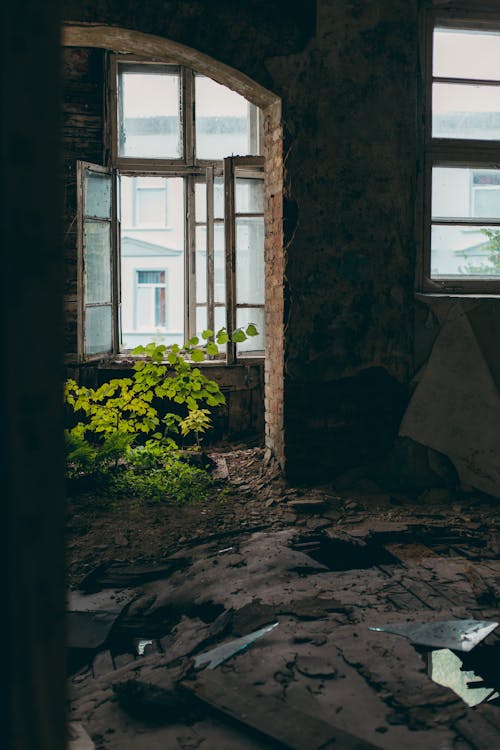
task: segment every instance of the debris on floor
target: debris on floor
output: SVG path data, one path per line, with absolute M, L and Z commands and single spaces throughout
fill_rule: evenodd
M 195 668 L 199 669 L 205 667 L 212 670 L 237 653 L 245 649 L 256 640 L 270 632 L 280 624 L 275 622 L 247 635 L 217 647 L 209 651 L 196 656 L 194 662 Z
M 97 549 L 73 548 L 71 614 L 90 618 L 79 638 L 70 640 L 69 678 L 71 726 L 82 726 L 96 750 L 269 750 L 277 745 L 299 750 L 344 748 L 398 750 L 490 750 L 500 744 L 499 621 L 500 562 L 496 505 L 483 496 L 426 504 L 379 493 L 339 493 L 327 487 L 289 488 L 275 472 L 267 473 L 259 450 L 239 451 L 240 469 L 233 456 L 226 457 L 234 495 L 224 526 L 211 526 L 199 519 L 198 534 L 161 543 L 154 520 L 125 560 L 123 549 L 99 562 Z M 76 579 L 77 562 L 91 559 L 95 567 L 87 566 Z M 102 540 L 104 528 L 100 525 L 95 542 Z
M 464 668 L 464 663 L 458 654 L 449 649 L 436 649 L 429 652 L 428 657 L 428 672 L 431 679 L 435 682 L 451 689 L 469 706 L 475 706 L 487 701 L 498 700 L 500 694 L 494 687 L 474 671 Z
M 409 623 L 375 626 L 368 627 L 373 631 L 385 632 L 403 636 L 409 639 L 412 643 L 436 648 L 444 648 L 458 651 L 469 652 L 498 626 L 497 622 L 480 621 L 467 619 L 428 623 Z

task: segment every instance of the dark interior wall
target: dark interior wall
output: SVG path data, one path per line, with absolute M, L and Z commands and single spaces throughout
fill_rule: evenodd
M 287 249 L 286 276 L 288 282 L 289 312 L 287 323 L 285 393 L 285 433 L 288 473 L 298 478 L 321 474 L 329 477 L 386 451 L 395 437 L 407 399 L 406 384 L 411 371 L 415 244 L 415 213 L 417 162 L 417 68 L 418 30 L 416 1 L 385 0 L 378 2 L 318 3 L 317 35 L 299 55 L 271 60 L 269 66 L 283 96 L 288 197 L 296 209 L 297 221 Z
M 65 20 L 114 25 L 167 37 L 199 50 L 243 72 L 281 97 L 284 132 L 285 178 L 284 226 L 286 247 L 285 378 L 285 458 L 288 473 L 298 476 L 339 472 L 388 447 L 395 436 L 407 399 L 406 384 L 411 374 L 415 243 L 414 215 L 416 194 L 417 152 L 416 119 L 418 48 L 417 0 L 394 0 L 308 3 L 195 1 L 189 2 L 67 2 L 63 4 Z
M 63 750 L 65 746 L 65 593 L 62 416 L 62 255 L 60 245 L 61 204 L 59 150 L 60 16 L 57 2 L 26 1 L 0 6 L 1 103 L 0 132 L 1 175 L 0 180 L 0 232 L 1 262 L 0 327 L 2 347 L 1 387 L 2 449 L 0 456 L 1 496 L 0 504 L 2 604 L 1 629 L 3 695 L 0 708 L 2 746 L 14 750 Z
M 67 358 L 76 357 L 77 348 L 77 201 L 76 168 L 77 159 L 99 164 L 104 163 L 104 50 L 84 48 L 64 48 L 61 53 L 63 81 L 62 110 L 64 212 L 63 228 L 65 332 L 65 353 Z

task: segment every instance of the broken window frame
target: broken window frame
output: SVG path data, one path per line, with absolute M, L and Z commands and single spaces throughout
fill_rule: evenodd
M 77 276 L 78 300 L 78 321 L 77 328 L 79 361 L 93 361 L 111 355 L 117 350 L 119 341 L 120 297 L 119 275 L 115 272 L 118 260 L 118 243 L 120 228 L 118 209 L 116 174 L 113 169 L 88 162 L 78 160 L 77 165 Z M 86 270 L 88 265 L 87 250 L 85 238 L 85 225 L 87 221 L 108 225 L 110 233 L 110 300 L 98 302 L 86 302 Z M 91 353 L 87 352 L 87 310 L 100 307 L 109 307 L 111 311 L 111 345 L 109 349 Z M 110 177 L 110 217 L 106 218 L 93 215 L 86 210 L 86 176 L 89 172 L 95 174 L 105 175 Z
M 239 216 L 250 218 L 257 217 L 264 219 L 264 209 L 260 212 L 239 214 L 236 210 L 236 179 L 241 178 L 263 180 L 264 162 L 263 157 L 249 157 L 227 157 L 224 161 L 224 182 L 225 204 L 225 243 L 226 265 L 226 291 L 227 331 L 234 331 L 237 326 L 237 310 L 247 308 L 265 310 L 265 303 L 242 303 L 237 301 L 236 226 L 236 221 Z M 264 351 L 247 353 L 237 351 L 237 344 L 228 342 L 227 357 L 228 363 L 232 363 L 239 359 L 264 355 Z
M 494 140 L 450 138 L 436 138 L 432 136 L 432 100 L 433 84 L 437 82 L 461 83 L 462 78 L 433 76 L 433 34 L 436 29 L 445 28 L 460 30 L 500 32 L 500 18 L 498 13 L 469 14 L 462 9 L 452 9 L 448 11 L 428 12 L 424 17 L 421 48 L 421 54 L 425 83 L 421 108 L 423 113 L 424 129 L 422 190 L 423 201 L 421 246 L 423 250 L 421 260 L 417 264 L 417 288 L 424 293 L 461 295 L 490 294 L 498 295 L 500 291 L 500 277 L 450 275 L 432 279 L 431 270 L 431 234 L 433 225 L 444 226 L 500 227 L 500 218 L 432 217 L 432 172 L 434 167 L 474 169 L 500 169 L 500 139 Z M 463 79 L 467 84 L 490 83 L 500 87 L 500 63 L 497 80 Z
M 85 325 L 84 314 L 80 315 L 78 352 L 80 361 L 120 355 L 130 356 L 130 350 L 121 349 L 121 297 L 120 236 L 118 215 L 119 203 L 117 197 L 121 176 L 136 177 L 178 177 L 184 180 L 185 269 L 184 274 L 184 324 L 185 338 L 189 339 L 196 335 L 196 314 L 198 306 L 196 296 L 196 236 L 195 185 L 198 180 L 207 184 L 206 196 L 207 256 L 206 260 L 207 296 L 207 329 L 214 330 L 215 307 L 226 307 L 226 327 L 228 331 L 234 330 L 236 320 L 235 295 L 231 292 L 235 288 L 234 269 L 226 279 L 226 298 L 224 303 L 216 302 L 214 290 L 214 227 L 223 222 L 226 233 L 228 224 L 234 227 L 234 193 L 224 191 L 224 219 L 214 216 L 214 180 L 218 177 L 223 179 L 225 185 L 224 166 L 229 164 L 228 160 L 196 159 L 196 139 L 194 94 L 196 73 L 193 69 L 165 62 L 158 62 L 136 56 L 110 53 L 108 57 L 108 89 L 106 134 L 108 155 L 114 177 L 114 214 L 112 283 L 115 290 L 113 301 L 113 351 L 89 356 L 85 353 L 83 333 Z M 119 68 L 122 64 L 133 68 L 143 66 L 175 70 L 180 75 L 180 121 L 182 148 L 181 157 L 177 159 L 124 157 L 119 154 L 118 110 L 119 104 Z M 250 131 L 256 150 L 260 152 L 262 145 L 262 112 L 250 102 Z M 229 365 L 241 358 L 262 360 L 264 352 L 237 353 L 235 345 L 229 343 L 219 356 L 209 359 L 224 359 Z M 263 181 L 264 158 L 260 156 L 230 157 L 239 168 L 253 169 Z M 225 241 L 225 269 L 234 267 L 228 263 L 228 257 L 234 257 L 235 250 Z M 84 259 L 82 251 L 79 255 L 79 268 L 83 266 Z M 84 209 L 80 194 L 79 199 L 79 214 Z M 107 169 L 96 165 L 89 165 L 94 169 Z

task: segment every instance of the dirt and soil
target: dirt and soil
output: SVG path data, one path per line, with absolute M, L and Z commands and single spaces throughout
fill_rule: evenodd
M 264 526 L 279 528 L 295 518 L 280 501 L 287 489 L 274 464 L 264 462 L 264 448 L 245 445 L 220 445 L 207 453 L 214 463 L 214 487 L 210 499 L 181 504 L 158 501 L 145 501 L 135 497 L 116 499 L 97 497 L 88 492 L 68 497 L 67 548 L 67 574 L 70 587 L 76 587 L 81 579 L 99 563 L 110 561 L 133 563 L 156 563 L 180 549 L 215 535 L 231 537 L 236 532 Z
M 441 489 L 430 489 L 416 500 L 402 494 L 377 491 L 339 491 L 329 484 L 295 488 L 284 480 L 275 462 L 267 456 L 263 446 L 244 444 L 219 444 L 206 452 L 213 463 L 214 487 L 210 499 L 181 504 L 161 501 L 148 501 L 135 497 L 110 500 L 87 493 L 68 497 L 67 546 L 67 577 L 70 588 L 76 588 L 89 572 L 102 563 L 111 562 L 131 564 L 161 564 L 164 558 L 209 539 L 220 539 L 221 548 L 231 545 L 237 535 L 255 530 L 278 529 L 294 525 L 311 532 L 332 524 L 343 528 L 356 527 L 360 532 L 366 524 L 370 527 L 384 522 L 407 521 L 408 516 L 438 526 L 446 519 L 449 529 L 456 521 L 460 526 L 469 525 L 469 533 L 479 533 L 477 529 L 488 529 L 488 524 L 481 514 L 489 517 L 496 502 L 478 494 L 464 496 Z

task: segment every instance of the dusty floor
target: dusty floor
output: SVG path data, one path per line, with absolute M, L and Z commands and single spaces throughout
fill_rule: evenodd
M 297 489 L 286 484 L 260 448 L 241 447 L 214 456 L 220 473 L 227 467 L 229 478 L 219 480 L 219 492 L 211 502 L 180 507 L 130 501 L 114 508 L 75 501 L 70 509 L 68 544 L 70 596 L 70 713 L 74 750 L 86 748 L 86 732 L 97 748 L 147 750 L 164 749 L 239 750 L 280 746 L 308 750 L 334 748 L 414 748 L 436 750 L 500 747 L 500 706 L 497 698 L 469 707 L 455 692 L 430 680 L 429 667 L 435 652 L 394 634 L 367 629 L 389 623 L 433 622 L 454 619 L 499 620 L 500 582 L 500 534 L 496 501 L 472 494 L 451 496 L 447 490 L 431 490 L 417 499 L 383 492 L 337 491 L 330 486 Z M 473 671 L 491 693 L 500 686 L 500 627 L 463 659 L 463 670 Z M 193 667 L 194 656 L 276 622 L 275 628 L 215 669 Z M 138 654 L 138 641 L 149 641 L 143 654 Z

